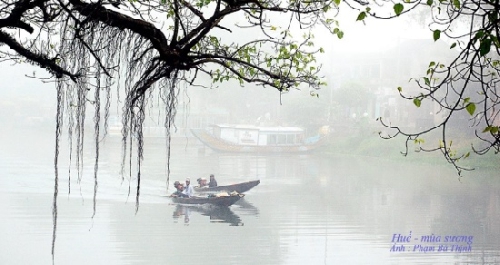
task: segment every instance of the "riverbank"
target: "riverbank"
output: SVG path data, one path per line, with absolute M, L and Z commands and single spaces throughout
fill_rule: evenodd
M 345 156 L 360 156 L 375 157 L 388 160 L 406 162 L 410 161 L 432 165 L 443 165 L 452 166 L 446 160 L 440 151 L 430 152 L 419 151 L 416 145 L 412 142 L 408 143 L 408 151 L 407 155 L 402 155 L 405 150 L 405 140 L 403 137 L 392 139 L 383 139 L 376 134 L 362 136 L 358 135 L 337 137 L 333 136 L 330 140 L 328 144 L 321 148 L 323 154 L 334 156 L 340 155 Z M 500 169 L 500 156 L 492 151 L 484 155 L 478 155 L 471 151 L 470 146 L 458 146 L 456 154 L 470 152 L 470 156 L 459 161 L 459 165 L 468 168 L 475 168 Z

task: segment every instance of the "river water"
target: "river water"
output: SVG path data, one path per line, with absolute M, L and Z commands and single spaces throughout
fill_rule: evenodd
M 75 170 L 68 176 L 67 148 L 63 146 L 60 171 L 57 226 L 54 251 L 54 264 L 500 264 L 500 183 L 498 172 L 479 169 L 459 181 L 450 166 L 429 165 L 357 156 L 327 156 L 322 154 L 269 156 L 221 154 L 202 148 L 192 139 L 172 147 L 170 186 L 176 180 L 193 179 L 214 173 L 220 185 L 260 178 L 261 184 L 248 192 L 241 201 L 227 209 L 212 209 L 204 207 L 187 208 L 172 204 L 166 196 L 166 164 L 164 143 L 156 140 L 147 142 L 143 167 L 139 211 L 135 211 L 135 177 L 120 176 L 121 149 L 118 141 L 108 140 L 102 143 L 99 168 L 96 212 L 93 218 L 93 151 L 90 143 L 85 151 L 83 172 L 80 183 Z M 10 128 L 1 132 L 0 149 L 0 210 L 0 264 L 52 264 L 51 254 L 53 227 L 52 212 L 54 177 L 53 159 L 54 141 L 50 129 L 21 131 Z M 448 250 L 439 249 L 439 245 L 448 246 Z M 445 242 L 451 239 L 459 243 Z

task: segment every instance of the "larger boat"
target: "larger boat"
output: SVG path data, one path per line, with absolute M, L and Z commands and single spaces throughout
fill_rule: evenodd
M 265 127 L 246 125 L 214 125 L 206 129 L 191 129 L 194 136 L 207 146 L 216 151 L 227 152 L 244 152 L 267 153 L 308 152 L 315 149 L 323 144 L 325 136 L 320 134 L 315 136 L 306 138 L 304 129 L 297 127 Z

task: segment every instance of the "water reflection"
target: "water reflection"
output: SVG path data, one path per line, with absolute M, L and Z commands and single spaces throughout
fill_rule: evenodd
M 249 202 L 244 198 L 242 198 L 233 205 L 237 206 L 245 212 L 245 214 L 249 215 L 258 216 L 259 214 L 259 209 L 251 203 Z
M 193 212 L 209 217 L 210 223 L 227 223 L 231 226 L 243 226 L 244 224 L 239 216 L 234 213 L 229 207 L 222 207 L 205 204 L 203 205 L 177 205 L 173 213 L 173 218 L 175 223 L 179 222 L 179 221 L 183 216 L 183 221 L 185 225 L 189 225 L 190 219 Z
M 446 167 L 397 162 L 364 157 L 300 156 L 283 156 L 231 155 L 206 152 L 200 155 L 195 148 L 173 147 L 171 180 L 215 174 L 219 183 L 236 183 L 260 178 L 261 184 L 248 192 L 245 197 L 229 208 L 217 209 L 172 205 L 165 196 L 165 164 L 162 145 L 148 146 L 145 160 L 139 213 L 135 213 L 134 203 L 127 203 L 128 189 L 116 169 L 120 167 L 120 144 L 113 147 L 109 145 L 103 149 L 99 180 L 98 211 L 92 220 L 93 168 L 85 169 L 81 184 L 74 184 L 80 191 L 68 194 L 68 178 L 62 178 L 58 209 L 59 215 L 56 246 L 56 264 L 198 264 L 451 264 L 500 264 L 500 183 L 497 171 L 477 170 L 474 176 L 457 181 L 453 170 Z M 4 210 L 0 218 L 0 250 L 0 264 L 51 264 L 50 247 L 52 228 L 51 216 L 53 183 L 52 150 L 41 140 L 38 148 L 31 150 L 36 143 L 27 140 L 13 146 L 9 137 L 0 139 L 0 151 L 0 175 L 3 181 L 0 187 L 0 208 Z M 403 253 L 390 251 L 392 234 L 407 234 L 411 231 L 413 236 L 473 236 L 472 251 L 467 253 L 443 252 L 424 253 L 412 252 L 413 244 Z M 193 255 L 193 251 L 200 249 L 211 255 Z M 91 162 L 91 153 L 85 160 Z

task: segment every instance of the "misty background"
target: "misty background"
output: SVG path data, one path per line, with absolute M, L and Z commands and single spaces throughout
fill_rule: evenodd
M 345 32 L 343 39 L 339 39 L 325 29 L 319 28 L 314 30 L 315 46 L 323 48 L 325 52 L 317 55 L 318 64 L 322 64 L 320 75 L 328 84 L 316 92 L 304 87 L 281 94 L 272 88 L 265 88 L 246 83 L 243 87 L 237 82 L 216 83 L 210 90 L 211 80 L 201 74 L 197 83 L 207 87 L 181 85 L 175 124 L 178 136 L 190 136 L 189 129 L 200 128 L 217 123 L 268 124 L 306 127 L 309 134 L 315 134 L 321 126 L 328 125 L 333 132 L 350 134 L 351 128 L 363 126 L 362 130 L 370 137 L 378 137 L 377 133 L 384 128 L 375 119 L 381 116 L 395 126 L 420 128 L 431 125 L 439 121 L 439 116 L 435 112 L 435 107 L 427 101 L 418 109 L 409 101 L 400 98 L 397 87 L 402 87 L 404 93 L 410 94 L 417 89 L 417 85 L 409 79 L 423 77 L 430 61 L 436 61 L 444 63 L 457 54 L 444 41 L 432 42 L 432 33 L 428 30 L 420 17 L 404 17 L 388 21 L 370 20 L 366 22 L 355 21 L 357 14 L 349 10 L 339 13 L 340 28 Z M 46 126 L 53 126 L 56 105 L 55 83 L 38 79 L 49 76 L 43 70 L 29 65 L 3 62 L 0 77 L 3 81 L 0 104 L 1 111 L 0 121 L 7 126 L 13 127 Z M 150 104 L 150 116 L 146 122 L 146 126 L 162 126 L 164 121 L 161 115 L 163 106 L 153 100 Z M 110 123 L 116 125 L 121 121 L 119 115 L 123 102 L 123 92 L 120 99 L 113 93 Z M 91 109 L 87 119 L 87 125 L 92 128 Z M 241 38 L 236 31 L 227 38 Z
M 120 176 L 121 156 L 119 104 L 112 98 L 109 135 L 101 144 L 97 215 L 92 219 L 93 166 L 94 156 L 92 115 L 87 113 L 86 138 L 81 182 L 77 182 L 76 170 L 70 174 L 68 139 L 64 129 L 60 163 L 59 227 L 56 243 L 56 264 L 164 264 L 179 263 L 200 264 L 423 264 L 498 264 L 500 260 L 500 187 L 497 168 L 481 166 L 459 181 L 453 168 L 440 155 L 411 153 L 406 159 L 398 153 L 404 149 L 404 139 L 381 140 L 377 132 L 385 130 L 375 118 L 380 117 L 389 122 L 410 129 L 417 129 L 435 124 L 440 118 L 433 105 L 424 102 L 420 108 L 400 98 L 397 87 L 401 86 L 404 92 L 412 93 L 418 87 L 408 79 L 424 76 L 430 60 L 445 62 L 456 55 L 445 41 L 434 42 L 425 22 L 417 16 L 381 21 L 356 22 L 356 12 L 343 12 L 338 19 L 345 34 L 341 40 L 323 30 L 315 30 L 315 43 L 326 50 L 316 58 L 323 66 L 321 73 L 328 84 L 314 97 L 308 87 L 282 94 L 272 89 L 229 82 L 217 84 L 213 89 L 183 86 L 179 97 L 170 164 L 170 182 L 215 174 L 220 185 L 260 178 L 261 184 L 248 192 L 240 204 L 233 205 L 225 215 L 217 216 L 198 208 L 188 209 L 172 205 L 166 195 L 173 190 L 166 183 L 167 165 L 165 143 L 157 129 L 163 122 L 161 106 L 152 104 L 145 124 L 146 140 L 140 210 L 135 214 L 134 194 L 135 176 Z M 42 70 L 35 67 L 2 62 L 0 74 L 0 176 L 3 180 L 0 190 L 0 208 L 4 212 L 0 218 L 0 264 L 46 264 L 51 262 L 53 169 L 56 107 L 56 84 L 37 79 L 48 75 Z M 207 149 L 190 134 L 190 130 L 218 123 L 265 124 L 304 127 L 309 135 L 316 135 L 321 126 L 330 126 L 330 145 L 314 154 L 248 155 L 216 153 Z M 391 252 L 393 234 L 407 234 L 411 232 L 416 237 L 432 234 L 474 236 L 473 251 L 465 253 Z M 468 116 L 453 121 L 459 137 L 470 141 L 473 136 L 462 132 L 459 126 L 468 126 Z M 200 79 L 197 83 L 208 84 L 212 80 Z

